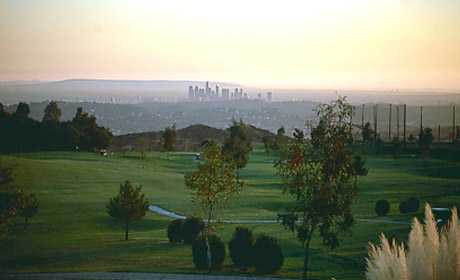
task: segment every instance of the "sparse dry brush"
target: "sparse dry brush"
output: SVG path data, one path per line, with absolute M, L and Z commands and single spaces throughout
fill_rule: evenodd
M 415 217 L 412 225 L 412 229 L 409 235 L 408 248 L 407 254 L 404 248 L 404 244 L 397 245 L 394 239 L 391 245 L 383 234 L 381 236 L 381 247 L 370 245 L 370 252 L 367 261 L 367 265 L 366 278 L 372 280 L 389 280 L 393 279 L 404 280 L 433 280 L 460 279 L 460 226 L 458 219 L 456 207 L 452 209 L 452 219 L 448 226 L 438 232 L 433 214 L 428 203 L 425 208 L 425 225 L 422 225 Z

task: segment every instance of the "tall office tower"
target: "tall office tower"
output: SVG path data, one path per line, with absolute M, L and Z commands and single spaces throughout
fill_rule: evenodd
M 196 86 L 194 88 L 194 99 L 196 102 L 199 98 L 199 88 L 200 87 Z
M 238 95 L 238 99 L 243 99 L 243 89 L 240 89 Z
M 244 95 L 244 99 L 249 99 L 248 96 L 248 95 L 245 91 Z
M 216 99 L 219 99 L 219 93 L 220 95 L 219 89 L 219 85 L 216 85 L 215 88 L 215 95 Z
M 237 88 L 234 89 L 233 98 L 231 99 L 238 99 L 238 95 L 239 89 Z
M 209 83 L 207 80 L 205 87 L 205 100 L 210 100 L 211 98 L 211 89 L 209 85 Z
M 203 88 L 199 88 L 199 95 L 198 100 L 200 101 L 204 101 L 205 97 L 205 92 Z
M 213 90 L 211 90 L 211 100 L 215 100 L 216 99 L 215 95 L 215 91 Z
M 223 88 L 222 91 L 222 99 L 225 100 L 229 100 L 229 89 L 227 88 Z
M 257 94 L 259 100 L 262 100 L 262 94 L 260 93 Z
M 272 102 L 272 92 L 267 92 L 267 102 Z
M 188 100 L 190 101 L 194 101 L 195 96 L 195 92 L 193 88 L 193 86 L 189 86 L 188 93 Z

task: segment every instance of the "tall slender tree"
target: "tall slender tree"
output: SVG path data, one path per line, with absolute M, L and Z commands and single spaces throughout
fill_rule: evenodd
M 164 151 L 171 152 L 175 151 L 175 145 L 177 144 L 178 138 L 178 134 L 176 129 L 176 125 L 175 124 L 171 127 L 166 127 L 164 131 L 161 134 L 162 138 L 162 142 L 160 144 L 161 150 Z
M 284 192 L 292 195 L 295 201 L 288 206 L 285 213 L 279 215 L 285 228 L 296 233 L 299 241 L 305 248 L 305 255 L 302 279 L 307 279 L 307 267 L 309 259 L 309 249 L 312 236 L 315 231 L 319 232 L 325 246 L 335 249 L 339 244 L 337 235 L 350 229 L 355 221 L 351 212 L 351 206 L 356 195 L 355 176 L 368 173 L 363 166 L 364 162 L 362 158 L 356 158 L 354 163 L 351 155 L 350 144 L 353 140 L 351 118 L 353 114 L 353 107 L 345 102 L 345 98 L 340 97 L 329 105 L 324 104 L 315 109 L 320 122 L 316 125 L 311 122 L 307 122 L 307 127 L 312 132 L 309 140 L 305 139 L 303 133 L 298 129 L 294 134 L 295 141 L 283 150 L 280 158 L 275 165 L 280 176 L 285 185 Z
M 246 124 L 241 120 L 238 122 L 233 118 L 232 125 L 227 129 L 230 133 L 229 136 L 225 139 L 222 151 L 225 155 L 227 160 L 235 162 L 236 169 L 236 179 L 239 183 L 239 173 L 241 169 L 245 167 L 249 160 L 249 155 L 253 148 L 252 145 L 252 139 L 248 133 Z
M 213 218 L 214 210 L 217 205 L 225 206 L 232 195 L 239 194 L 243 188 L 244 184 L 236 182 L 234 173 L 235 163 L 226 161 L 221 149 L 213 139 L 206 142 L 203 154 L 204 163 L 198 163 L 198 170 L 185 174 L 185 183 L 189 191 L 193 192 L 192 200 L 199 203 L 207 219 L 205 230 L 205 234 L 207 246 L 208 269 L 211 270 L 211 250 L 208 238 L 209 233 L 212 228 L 211 222 Z

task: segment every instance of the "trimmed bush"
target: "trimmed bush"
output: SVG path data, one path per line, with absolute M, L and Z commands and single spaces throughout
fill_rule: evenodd
M 281 269 L 284 262 L 284 257 L 283 250 L 280 244 L 277 240 L 273 238 L 268 236 L 263 235 L 258 237 L 254 246 L 254 265 L 258 273 L 265 274 L 273 274 Z
M 419 210 L 420 206 L 420 202 L 416 197 L 412 197 L 407 200 L 407 201 L 410 212 L 417 212 Z
M 254 247 L 255 239 L 252 230 L 244 227 L 237 227 L 234 232 L 232 240 L 229 242 L 229 246 L 230 256 L 233 262 L 237 267 L 242 268 L 253 266 L 254 260 Z
M 381 199 L 377 201 L 375 207 L 375 211 L 378 216 L 386 216 L 388 213 L 390 209 L 390 205 L 388 201 L 384 199 Z
M 181 243 L 183 239 L 183 237 L 182 230 L 184 221 L 180 219 L 176 219 L 172 221 L 171 221 L 167 229 L 167 234 L 168 238 L 171 243 Z
M 404 214 L 415 212 L 417 212 L 418 211 L 420 207 L 420 203 L 418 199 L 414 197 L 412 197 L 400 203 L 399 208 L 400 212 Z
M 188 217 L 187 217 L 183 225 L 182 232 L 184 243 L 191 244 L 193 241 L 204 228 L 204 224 L 201 217 L 197 217 L 192 216 Z
M 405 214 L 410 213 L 408 205 L 407 200 L 403 201 L 402 201 L 399 206 L 400 213 Z
M 192 243 L 192 249 L 193 261 L 196 267 L 201 270 L 208 269 L 207 252 L 207 248 L 205 235 L 202 233 L 197 236 Z M 211 249 L 211 269 L 221 269 L 222 265 L 225 258 L 225 247 L 223 242 L 219 236 L 213 234 L 209 234 L 208 238 Z

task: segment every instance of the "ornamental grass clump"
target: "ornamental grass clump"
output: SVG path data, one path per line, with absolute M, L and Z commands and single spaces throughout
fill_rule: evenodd
M 370 244 L 370 251 L 367 259 L 367 264 L 366 279 L 375 280 L 390 280 L 394 279 L 403 280 L 431 280 L 460 279 L 460 226 L 456 208 L 452 208 L 452 218 L 447 227 L 442 228 L 439 233 L 436 227 L 436 223 L 430 207 L 427 203 L 425 210 L 425 225 L 422 225 L 415 217 L 412 224 L 412 228 L 409 235 L 408 248 L 407 254 L 404 248 L 404 244 L 399 245 L 393 240 L 391 245 L 382 233 L 381 238 L 381 247 Z

